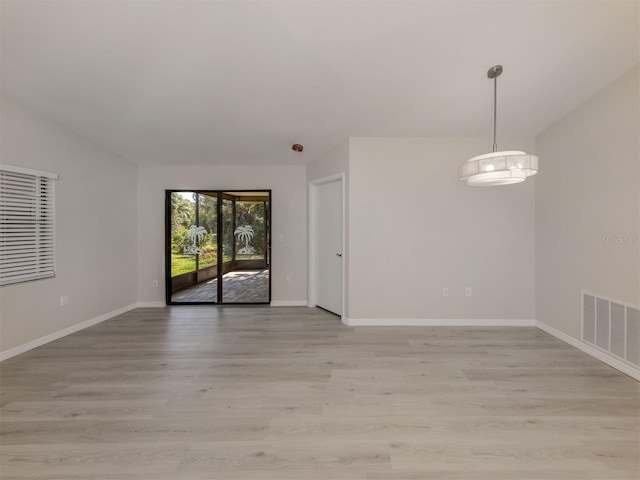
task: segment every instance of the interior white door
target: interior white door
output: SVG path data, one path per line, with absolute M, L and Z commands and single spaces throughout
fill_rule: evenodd
M 318 185 L 316 192 L 316 217 L 317 221 L 316 228 L 317 263 L 316 268 L 317 275 L 316 280 L 316 305 L 338 315 L 342 315 L 343 291 L 343 191 L 342 180 L 338 180 Z

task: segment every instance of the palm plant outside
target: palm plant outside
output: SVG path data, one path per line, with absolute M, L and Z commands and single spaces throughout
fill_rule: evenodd
M 191 221 L 195 214 L 194 210 L 195 204 L 177 193 L 172 193 L 171 198 L 172 230 L 178 230 L 185 227 Z

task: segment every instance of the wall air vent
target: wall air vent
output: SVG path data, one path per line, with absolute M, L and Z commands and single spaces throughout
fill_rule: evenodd
M 636 367 L 640 367 L 640 307 L 630 305 L 587 292 L 582 292 L 582 341 L 601 350 L 614 357 Z

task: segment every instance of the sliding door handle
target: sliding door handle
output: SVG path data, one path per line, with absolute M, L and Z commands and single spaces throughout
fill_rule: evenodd
M 342 254 L 338 253 L 336 253 L 336 256 L 341 257 L 342 257 Z

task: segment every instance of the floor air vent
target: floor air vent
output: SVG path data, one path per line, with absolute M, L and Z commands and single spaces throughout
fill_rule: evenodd
M 582 341 L 595 346 L 613 356 L 635 366 L 640 368 L 640 307 L 636 307 L 588 293 L 583 292 L 582 315 Z

